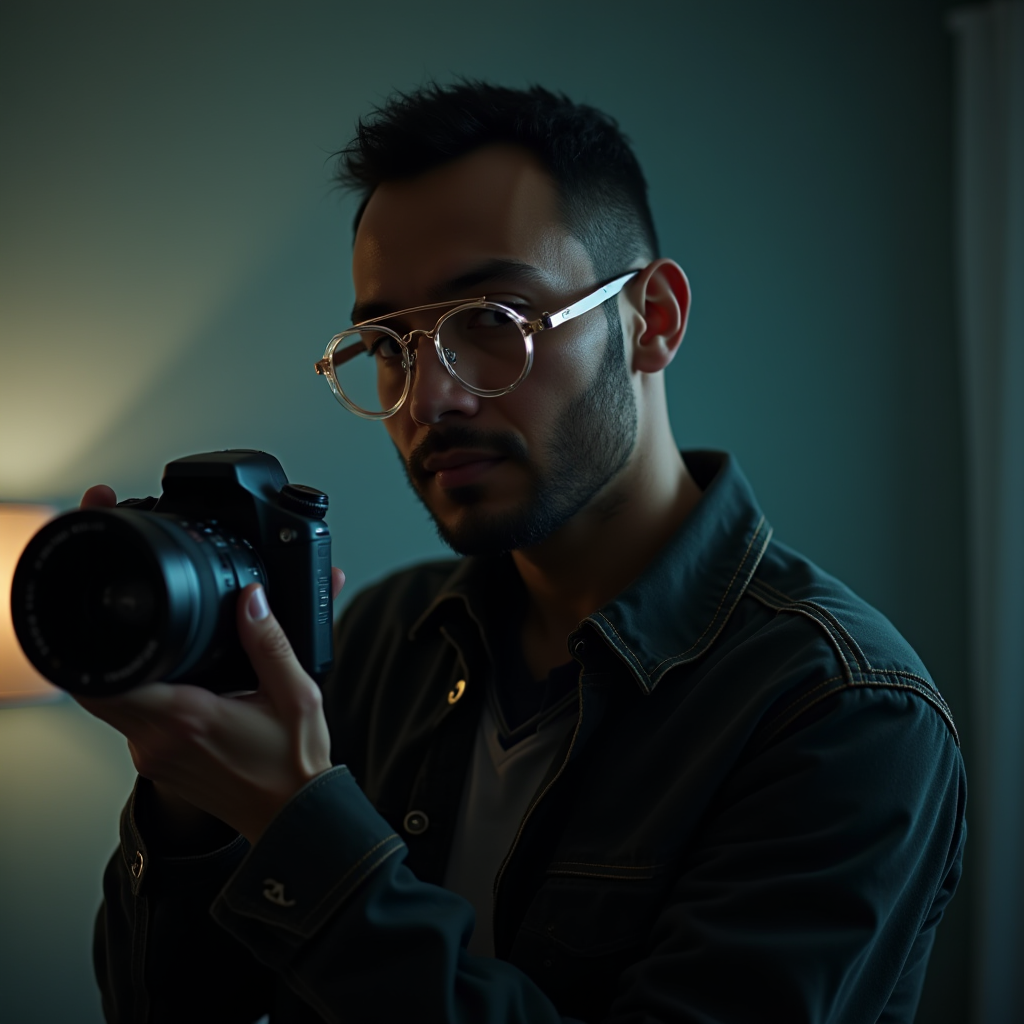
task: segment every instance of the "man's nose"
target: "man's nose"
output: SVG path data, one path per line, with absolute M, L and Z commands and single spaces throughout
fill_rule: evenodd
M 464 389 L 442 363 L 436 351 L 432 336 L 427 331 L 412 331 L 406 340 L 416 354 L 412 369 L 412 379 L 407 403 L 411 417 L 418 423 L 425 424 L 438 423 L 444 416 L 455 413 L 472 417 L 478 410 L 481 399 Z

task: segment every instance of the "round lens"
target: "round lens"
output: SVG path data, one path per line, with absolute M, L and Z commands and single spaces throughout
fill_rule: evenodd
M 345 399 L 359 410 L 371 414 L 379 414 L 393 409 L 404 397 L 409 379 L 408 352 L 396 334 L 381 328 L 346 331 L 336 343 L 331 356 L 336 382 Z
M 134 683 L 136 675 L 165 663 L 168 616 L 168 596 L 160 565 L 141 537 L 125 527 L 113 514 L 80 512 L 61 517 L 39 533 L 28 548 L 16 575 L 17 599 L 13 602 L 17 629 L 26 653 L 45 676 L 72 692 L 103 694 L 122 689 L 124 680 Z
M 485 303 L 458 310 L 443 321 L 438 337 L 445 360 L 461 382 L 478 391 L 502 391 L 516 384 L 528 365 L 529 351 L 525 337 L 516 320 L 501 305 Z

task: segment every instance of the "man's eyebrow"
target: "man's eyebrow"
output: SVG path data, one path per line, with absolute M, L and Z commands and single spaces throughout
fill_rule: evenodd
M 512 284 L 522 283 L 535 285 L 547 282 L 546 275 L 536 267 L 522 261 L 498 258 L 487 261 L 430 289 L 425 297 L 426 302 L 478 297 L 468 292 L 495 281 Z M 352 323 L 358 324 L 399 311 L 400 307 L 396 304 L 385 301 L 372 301 L 363 303 L 356 303 L 352 310 Z

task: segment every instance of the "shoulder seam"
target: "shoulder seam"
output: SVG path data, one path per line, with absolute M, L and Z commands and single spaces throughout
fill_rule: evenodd
M 770 730 L 760 747 L 765 746 L 812 708 L 828 698 L 848 690 L 867 688 L 893 690 L 913 693 L 939 713 L 956 746 L 960 748 L 960 740 L 952 719 L 943 709 L 941 698 L 937 700 L 931 690 L 912 682 L 901 682 L 883 679 L 865 679 L 853 682 L 842 681 L 842 676 L 827 680 L 799 698 L 782 711 L 771 722 Z M 814 693 L 830 683 L 839 683 L 830 688 L 812 697 Z
M 959 748 L 960 742 L 951 711 L 933 683 L 924 677 L 906 670 L 873 666 L 848 631 L 831 612 L 815 602 L 792 598 L 761 580 L 752 579 L 747 589 L 749 595 L 774 611 L 801 615 L 816 623 L 822 630 L 835 651 L 843 669 L 843 676 L 825 680 L 812 690 L 811 694 L 830 683 L 844 678 L 843 684 L 807 703 L 775 730 L 770 738 L 816 703 L 835 692 L 845 689 L 861 686 L 896 689 L 914 692 L 928 703 L 940 714 Z M 805 694 L 791 705 L 782 715 L 806 700 L 809 694 Z

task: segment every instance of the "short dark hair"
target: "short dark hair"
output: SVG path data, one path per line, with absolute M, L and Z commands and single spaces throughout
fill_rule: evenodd
M 354 224 L 355 230 L 373 190 L 383 182 L 413 178 L 492 143 L 518 144 L 536 154 L 556 184 L 565 225 L 587 250 L 601 281 L 622 273 L 636 257 L 653 258 L 659 254 L 657 237 L 647 198 L 647 182 L 629 143 L 613 118 L 591 106 L 572 102 L 567 96 L 537 86 L 515 89 L 463 78 L 451 85 L 430 84 L 409 93 L 394 93 L 385 103 L 358 121 L 354 139 L 336 155 L 336 183 L 362 196 Z

